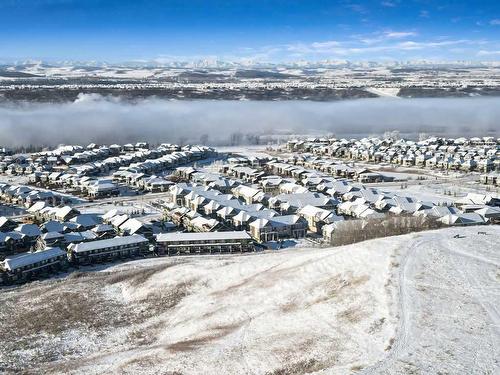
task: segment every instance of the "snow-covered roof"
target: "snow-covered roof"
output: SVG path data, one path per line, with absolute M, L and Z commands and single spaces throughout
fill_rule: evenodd
M 117 215 L 112 218 L 111 223 L 113 226 L 118 227 L 123 224 L 123 223 L 129 219 L 128 215 L 124 214 L 120 215 Z
M 140 228 L 144 226 L 144 223 L 134 218 L 130 218 L 132 219 L 129 219 L 119 226 L 120 231 L 126 232 L 129 234 L 135 234 Z
M 19 268 L 23 267 L 43 261 L 64 255 L 66 255 L 66 253 L 56 246 L 55 248 L 48 248 L 48 249 L 32 253 L 25 253 L 7 257 L 3 262 L 4 268 L 9 271 L 13 271 Z
M 32 213 L 37 212 L 44 208 L 48 206 L 48 205 L 49 204 L 44 201 L 39 201 L 35 203 L 28 209 L 28 212 Z
M 102 217 L 104 220 L 108 220 L 118 215 L 119 213 L 120 212 L 116 209 L 113 209 L 105 213 Z
M 12 220 L 4 216 L 0 217 L 0 227 L 5 226 L 3 225 L 14 223 Z
M 113 231 L 114 229 L 115 228 L 111 225 L 107 224 L 100 224 L 98 225 L 91 230 L 96 233 L 100 233 L 104 232 Z
M 329 216 L 333 213 L 332 212 L 321 208 L 310 205 L 307 205 L 300 209 L 298 213 L 303 216 L 308 217 L 314 217 L 318 220 L 324 220 Z
M 479 214 L 475 213 L 462 213 L 464 214 L 447 215 L 439 219 L 442 223 L 449 225 L 469 225 L 484 224 L 486 221 L 484 217 Z
M 63 219 L 73 211 L 77 212 L 77 210 L 75 210 L 69 206 L 63 206 L 65 207 L 58 208 L 55 214 L 56 218 L 61 219 Z
M 72 251 L 76 253 L 84 252 L 118 246 L 123 246 L 143 243 L 147 243 L 149 241 L 141 235 L 133 235 L 131 236 L 119 237 L 115 237 L 111 239 L 100 240 L 96 241 L 81 243 L 71 246 Z
M 351 220 L 349 221 L 336 221 L 332 223 L 324 225 L 322 228 L 323 234 L 328 236 L 332 234 L 335 230 L 341 229 L 344 226 L 348 228 L 350 224 L 354 221 Z
M 484 217 L 487 218 L 500 218 L 500 207 L 485 206 L 485 207 L 475 211 L 475 213 L 479 214 Z
M 168 242 L 201 241 L 231 240 L 248 240 L 252 237 L 246 232 L 244 231 L 233 231 L 229 232 L 214 232 L 192 233 L 162 233 L 157 235 L 156 238 L 157 242 Z
M 89 230 L 85 231 L 79 232 L 73 232 L 65 233 L 64 236 L 64 241 L 67 243 L 77 243 L 85 241 L 91 241 L 98 237 L 97 236 L 93 231 Z

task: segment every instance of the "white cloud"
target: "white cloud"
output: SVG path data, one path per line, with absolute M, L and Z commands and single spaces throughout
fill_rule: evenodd
M 454 39 L 446 35 L 436 35 L 429 39 L 423 39 L 418 30 L 402 30 L 386 29 L 363 34 L 348 35 L 345 39 L 331 40 L 319 40 L 308 42 L 300 42 L 256 48 L 253 55 L 265 54 L 267 61 L 291 61 L 296 60 L 335 59 L 339 58 L 356 60 L 365 59 L 395 59 L 417 59 L 430 58 L 438 53 L 438 59 L 467 59 L 471 56 L 478 56 L 480 50 L 483 56 L 489 55 L 483 51 L 497 51 L 500 45 L 498 41 L 481 39 Z M 490 52 L 491 56 L 496 55 Z
M 419 35 L 415 32 L 412 32 L 403 31 L 399 32 L 385 32 L 384 35 L 388 38 L 404 38 L 412 36 L 416 36 Z
M 433 48 L 440 47 L 457 45 L 464 44 L 468 44 L 472 41 L 466 40 L 448 40 L 446 41 L 435 41 L 423 42 L 407 41 L 399 43 L 398 46 L 403 49 L 410 49 L 408 50 L 414 49 Z
M 476 54 L 479 56 L 495 56 L 500 55 L 500 50 L 481 50 Z
M 500 25 L 500 19 L 493 19 L 490 21 L 490 25 L 492 25 L 496 26 Z
M 340 45 L 340 43 L 336 41 L 327 41 L 323 42 L 315 42 L 310 45 L 314 48 L 320 49 L 336 47 Z
M 327 53 L 337 53 L 340 49 L 341 43 L 337 41 L 316 41 L 318 42 L 306 43 L 298 43 L 286 45 L 286 50 L 293 53 L 298 54 L 318 53 L 322 54 Z
M 418 33 L 414 31 L 388 31 L 378 32 L 371 35 L 367 37 L 364 35 L 359 36 L 359 35 L 352 36 L 357 40 L 362 43 L 366 45 L 373 45 L 377 44 L 393 39 L 403 39 L 411 37 L 414 37 L 418 35 Z
M 348 3 L 350 4 L 346 4 L 346 7 L 354 12 L 361 14 L 367 14 L 368 12 L 366 8 L 363 5 L 355 3 Z
M 425 10 L 421 10 L 419 14 L 419 17 L 424 18 L 429 18 L 430 16 L 430 15 L 429 11 Z
M 422 43 L 420 43 L 412 41 L 407 41 L 398 44 L 398 47 L 404 50 L 410 50 L 419 49 L 423 48 L 423 47 Z
M 382 6 L 387 7 L 396 7 L 397 5 L 398 4 L 394 1 L 390 1 L 389 0 L 385 1 L 382 1 L 381 4 Z

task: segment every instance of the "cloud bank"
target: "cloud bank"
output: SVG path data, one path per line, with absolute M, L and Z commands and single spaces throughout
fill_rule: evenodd
M 411 99 L 367 99 L 324 103 L 295 101 L 265 102 L 209 101 L 181 101 L 145 100 L 133 104 L 115 99 L 104 98 L 97 95 L 82 95 L 75 103 L 55 104 L 0 105 L 0 146 L 11 147 L 29 145 L 86 144 L 91 142 L 102 143 L 124 143 L 144 140 L 153 143 L 171 142 L 188 143 L 204 141 L 214 145 L 224 145 L 248 139 L 245 135 L 284 134 L 333 134 L 339 137 L 360 137 L 398 129 L 404 136 L 415 137 L 421 132 L 452 137 L 462 135 L 474 136 L 491 135 L 500 136 L 500 107 L 496 98 Z

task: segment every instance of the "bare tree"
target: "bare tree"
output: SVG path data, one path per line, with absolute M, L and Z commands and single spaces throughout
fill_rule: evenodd
M 433 229 L 441 228 L 443 224 L 435 219 L 422 216 L 410 216 L 402 215 L 398 216 L 389 217 L 383 220 L 351 220 L 347 222 L 334 232 L 331 244 L 337 246 L 350 244 L 376 238 L 399 235 Z

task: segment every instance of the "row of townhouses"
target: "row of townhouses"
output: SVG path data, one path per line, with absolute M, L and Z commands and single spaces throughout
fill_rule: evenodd
M 432 137 L 421 141 L 416 141 L 401 139 L 384 138 L 384 139 L 374 137 L 359 139 L 322 139 L 294 140 L 288 141 L 286 147 L 291 151 L 303 153 L 311 153 L 318 156 L 325 156 L 351 160 L 380 163 L 384 162 L 409 167 L 413 166 L 447 170 L 476 171 L 487 172 L 500 170 L 500 140 L 492 137 L 476 138 L 456 138 L 458 139 Z

